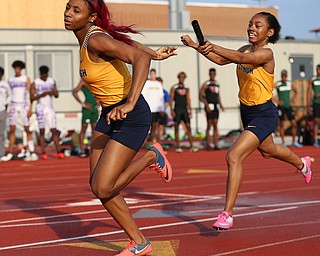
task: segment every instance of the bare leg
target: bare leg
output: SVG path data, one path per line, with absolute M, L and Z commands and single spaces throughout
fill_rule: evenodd
M 179 124 L 175 124 L 175 137 L 176 147 L 179 148 L 180 146 L 179 130 Z
M 253 133 L 249 131 L 244 131 L 231 147 L 226 155 L 226 159 L 228 167 L 228 173 L 226 193 L 226 199 L 225 210 L 231 214 L 232 214 L 235 203 L 242 181 L 243 169 L 242 164 L 243 160 L 251 154 L 259 145 L 259 141 L 257 137 Z
M 282 142 L 283 145 L 285 143 L 284 138 L 285 134 L 284 127 L 284 121 L 280 121 L 280 135 Z
M 45 140 L 44 136 L 45 132 L 45 129 L 40 129 L 39 141 L 41 152 L 41 153 L 45 153 Z
M 151 143 L 153 144 L 153 143 L 157 142 L 159 131 L 159 122 L 153 121 L 155 122 L 152 122 L 150 134 Z
M 14 125 L 10 125 L 9 140 L 9 144 L 8 153 L 12 153 L 11 154 L 13 153 L 13 148 L 15 141 L 15 134 L 16 126 Z
M 270 158 L 272 157 L 277 159 L 288 163 L 294 166 L 295 168 L 300 169 L 304 166 L 300 158 L 288 148 L 281 145 L 275 144 L 274 145 L 273 139 L 271 134 L 270 136 L 265 139 L 259 147 L 258 149 L 264 158 Z
M 56 128 L 52 128 L 54 129 L 51 129 L 52 137 L 55 147 L 55 148 L 58 154 L 60 151 L 59 139 Z
M 225 210 L 232 214 L 233 209 L 240 187 L 242 180 L 242 175 L 243 171 L 242 164 L 243 160 L 253 152 L 257 147 L 260 152 L 264 158 L 270 158 L 272 157 L 288 163 L 294 166 L 298 169 L 302 169 L 303 165 L 301 159 L 288 148 L 281 145 L 274 144 L 273 139 L 271 134 L 264 140 L 259 147 L 259 140 L 254 134 L 249 131 L 244 131 L 237 140 L 228 151 L 226 158 L 228 167 L 227 192 Z
M 207 122 L 206 135 L 207 148 L 209 149 L 211 148 L 210 143 L 210 131 L 212 124 L 212 119 L 207 119 Z
M 219 134 L 218 125 L 217 127 L 218 121 L 218 120 L 216 117 L 214 120 L 213 118 L 212 124 L 213 122 L 213 127 L 214 131 L 213 136 L 213 141 L 216 149 L 218 146 Z
M 126 233 L 128 236 L 138 244 L 142 244 L 146 243 L 146 239 L 142 233 L 139 229 L 130 212 L 126 202 L 120 194 L 117 195 L 110 200 L 102 199 L 101 200 L 102 203 L 105 208 L 119 225 Z
M 81 152 L 84 152 L 84 139 L 85 135 L 88 125 L 89 124 L 82 124 L 80 133 L 79 137 L 80 141 L 79 144 L 80 142 L 80 148 Z
M 185 125 L 186 127 L 188 139 L 190 144 L 190 148 L 194 147 L 193 146 L 193 138 L 192 136 L 190 123 L 186 123 Z
M 127 205 L 123 198 L 119 193 L 119 191 L 129 184 L 145 167 L 155 162 L 156 156 L 154 152 L 149 151 L 139 158 L 132 160 L 136 154 L 136 152 L 115 141 L 109 139 L 109 137 L 99 132 L 95 131 L 93 135 L 91 148 L 90 167 L 91 172 L 90 177 L 90 184 L 95 195 L 100 199 L 104 206 L 117 222 L 124 230 L 132 240 L 139 244 L 147 242 L 145 238 L 140 231 L 130 213 Z
M 25 131 L 27 136 L 28 150 L 31 152 L 29 153 L 34 153 L 35 151 L 34 143 L 33 142 L 32 133 L 30 131 L 29 126 L 24 126 Z
M 295 120 L 293 120 L 295 119 L 291 120 L 292 134 L 292 142 L 293 144 L 296 140 L 297 130 L 297 124 Z

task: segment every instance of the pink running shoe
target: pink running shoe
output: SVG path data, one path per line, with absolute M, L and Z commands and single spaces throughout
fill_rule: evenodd
M 297 170 L 296 172 L 301 173 L 304 177 L 306 183 L 309 184 L 311 182 L 312 178 L 311 165 L 311 161 L 309 156 L 308 156 L 301 158 L 301 159 L 304 165 L 302 169 L 301 170 Z
M 213 225 L 213 229 L 220 230 L 227 230 L 233 226 L 233 218 L 227 211 L 223 211 L 222 214 L 220 214 L 217 220 Z
M 171 165 L 167 159 L 162 147 L 159 143 L 155 143 L 155 144 L 151 146 L 149 150 L 151 150 L 155 152 L 156 154 L 156 163 L 149 166 L 150 169 L 154 170 L 159 173 L 164 182 L 166 182 L 167 183 L 171 181 L 172 177 L 172 169 Z
M 152 251 L 152 247 L 150 242 L 148 239 L 147 242 L 144 244 L 137 244 L 132 240 L 128 241 L 130 242 L 128 246 L 122 251 L 118 254 L 115 256 L 131 256 L 138 255 L 143 256 L 141 255 L 146 255 Z

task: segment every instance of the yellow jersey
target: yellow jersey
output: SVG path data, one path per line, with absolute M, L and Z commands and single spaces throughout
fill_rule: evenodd
M 238 96 L 241 103 L 248 106 L 252 106 L 261 104 L 265 103 L 270 100 L 273 96 L 274 75 L 266 71 L 262 66 L 247 64 L 238 64 L 236 73 L 237 73 L 238 82 L 239 86 L 239 92 Z M 252 49 L 248 48 L 244 53 L 250 53 Z
M 107 107 L 117 103 L 123 99 L 127 97 L 131 87 L 132 79 L 127 67 L 125 63 L 117 59 L 112 60 L 99 63 L 96 63 L 90 60 L 89 55 L 87 49 L 89 38 L 93 33 L 107 33 L 98 26 L 92 26 L 88 31 L 83 44 L 80 50 L 80 75 L 83 81 L 87 83 L 91 92 L 96 99 L 103 107 Z

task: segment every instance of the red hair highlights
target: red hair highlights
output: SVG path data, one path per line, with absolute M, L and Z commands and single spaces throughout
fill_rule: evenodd
M 123 42 L 127 44 L 132 45 L 132 40 L 129 35 L 123 34 L 126 33 L 134 33 L 136 34 L 141 32 L 135 30 L 130 27 L 132 26 L 118 26 L 113 23 L 111 19 L 111 15 L 107 7 L 107 6 L 103 0 L 85 0 L 87 3 L 91 12 L 91 13 L 95 13 L 97 14 L 97 18 L 94 23 L 103 29 L 115 39 Z

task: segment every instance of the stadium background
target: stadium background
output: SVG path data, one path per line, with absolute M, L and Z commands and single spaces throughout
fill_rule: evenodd
M 58 117 L 58 130 L 80 129 L 80 106 L 73 98 L 71 92 L 78 82 L 79 48 L 73 33 L 64 30 L 63 21 L 63 16 L 66 0 L 35 0 L 31 1 L 19 0 L 15 1 L 7 0 L 2 0 L 2 14 L 0 18 L 1 27 L 0 48 L 0 65 L 5 68 L 5 80 L 13 73 L 11 65 L 14 60 L 19 59 L 26 62 L 26 73 L 32 80 L 38 76 L 38 67 L 44 64 L 49 66 L 51 71 L 50 75 L 56 79 L 60 95 L 54 102 Z M 177 82 L 177 73 L 184 70 L 187 74 L 186 84 L 190 87 L 192 106 L 194 110 L 192 124 L 193 132 L 203 132 L 205 128 L 205 116 L 203 112 L 195 109 L 203 108 L 198 99 L 198 90 L 202 83 L 208 79 L 208 69 L 214 66 L 217 70 L 217 79 L 221 85 L 221 95 L 226 112 L 221 115 L 219 125 L 222 135 L 230 130 L 240 128 L 237 94 L 238 91 L 234 64 L 222 67 L 212 64 L 195 52 L 183 46 L 180 41 L 180 36 L 185 33 L 194 37 L 191 27 L 169 30 L 169 19 L 170 9 L 167 1 L 156 2 L 109 0 L 108 4 L 116 24 L 133 25 L 144 35 L 133 35 L 133 38 L 153 48 L 163 45 L 179 45 L 178 56 L 162 62 L 152 62 L 151 66 L 156 68 L 158 75 L 164 79 L 164 86 L 168 91 L 172 85 Z M 209 39 L 225 47 L 236 49 L 247 42 L 246 31 L 248 21 L 253 14 L 262 11 L 268 11 L 278 16 L 278 7 L 214 4 L 188 3 L 187 7 L 189 22 L 194 19 L 198 19 L 205 35 Z M 278 44 L 269 46 L 274 50 L 276 61 L 275 79 L 279 80 L 281 69 L 287 69 L 291 79 L 296 81 L 300 93 L 295 102 L 295 106 L 305 106 L 305 99 L 306 81 L 300 77 L 300 71 L 304 70 L 308 79 L 313 74 L 315 67 L 320 61 L 320 40 L 281 40 Z

